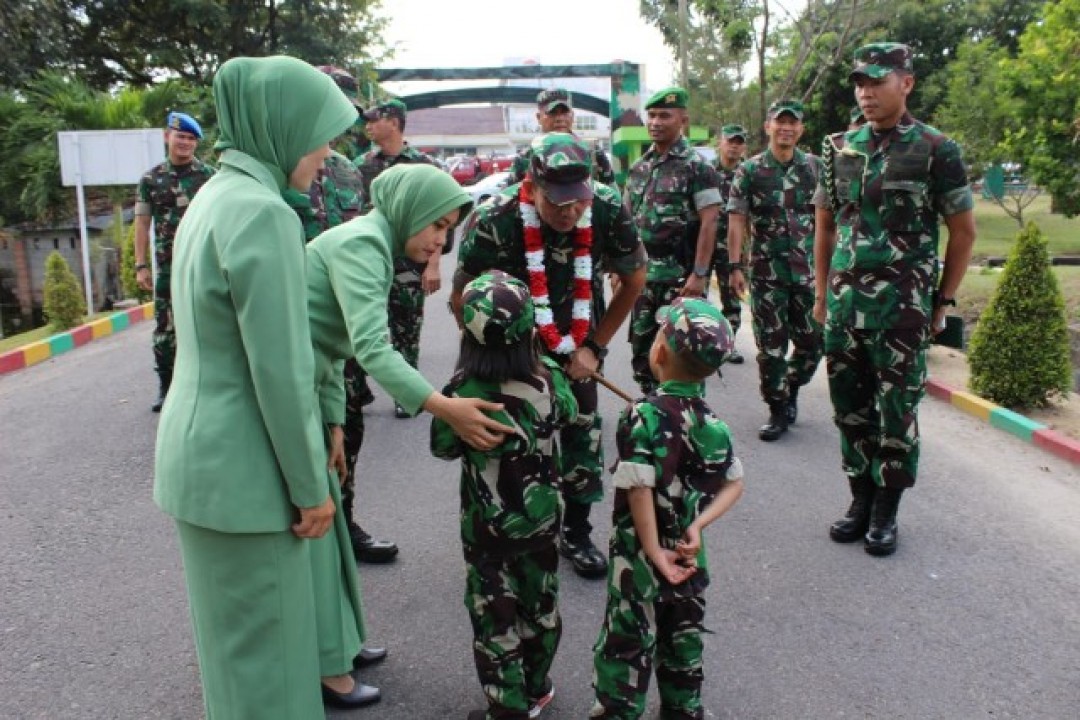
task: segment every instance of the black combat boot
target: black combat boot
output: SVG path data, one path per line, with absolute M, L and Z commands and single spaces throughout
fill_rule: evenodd
M 786 412 L 786 404 L 782 403 L 774 403 L 770 405 L 770 416 L 768 422 L 759 429 L 759 438 L 764 441 L 769 442 L 776 441 L 780 436 L 786 432 L 788 428 L 788 424 Z
M 164 403 L 171 384 L 172 375 L 171 371 L 167 373 L 163 372 L 159 374 L 159 395 L 157 399 L 151 407 L 153 413 L 160 413 Z
M 788 398 L 785 410 L 787 422 L 788 426 L 796 424 L 798 413 L 797 401 L 800 385 L 789 382 L 788 391 Z
M 584 578 L 601 578 L 607 575 L 607 561 L 604 555 L 594 544 L 590 537 L 591 527 L 588 518 L 591 505 L 567 500 L 565 504 L 562 527 L 558 547 L 560 554 L 570 560 L 575 572 Z
M 896 517 L 903 488 L 886 488 L 878 489 L 874 502 L 869 529 L 865 537 L 865 551 L 874 556 L 883 557 L 895 553 L 898 541 L 898 530 Z
M 840 543 L 848 543 L 857 541 L 865 535 L 869 528 L 872 509 L 877 488 L 873 480 L 861 478 L 849 478 L 849 484 L 853 500 L 847 512 L 844 517 L 836 521 L 830 526 L 829 533 L 831 540 Z

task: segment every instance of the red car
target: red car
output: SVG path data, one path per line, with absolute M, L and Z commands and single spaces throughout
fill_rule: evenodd
M 494 173 L 511 170 L 514 160 L 514 156 L 493 156 L 485 158 L 473 156 L 467 156 L 451 162 L 449 170 L 451 175 L 462 185 L 468 185 Z

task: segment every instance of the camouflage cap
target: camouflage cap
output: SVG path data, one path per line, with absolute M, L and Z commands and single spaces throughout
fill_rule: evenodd
M 707 300 L 700 298 L 677 298 L 671 304 L 660 309 L 656 316 L 667 345 L 675 352 L 689 352 L 698 360 L 710 368 L 717 369 L 729 358 L 734 346 L 734 333 L 718 307 Z
M 568 90 L 561 88 L 552 88 L 540 92 L 537 96 L 537 104 L 539 109 L 545 113 L 549 113 L 557 107 L 563 106 L 568 110 L 573 110 L 572 97 Z
M 393 99 L 374 106 L 364 114 L 364 118 L 369 121 L 375 121 L 383 118 L 394 117 L 404 121 L 407 114 L 407 107 L 405 103 L 398 99 Z
M 790 114 L 800 121 L 803 121 L 805 110 L 803 105 L 800 101 L 786 99 L 776 101 L 770 105 L 767 111 L 767 119 L 773 119 L 785 113 Z
M 585 143 L 569 133 L 548 133 L 535 138 L 532 143 L 529 173 L 532 180 L 541 190 L 550 202 L 559 205 L 594 198 L 590 179 L 592 168 L 592 156 Z
M 346 96 L 352 101 L 354 105 L 359 105 L 358 99 L 359 89 L 358 84 L 354 76 L 344 69 L 330 65 L 320 65 L 317 69 L 330 76 Z
M 674 86 L 659 91 L 651 96 L 645 103 L 645 109 L 679 108 L 684 109 L 688 107 L 689 97 L 688 92 L 683 88 Z
M 721 136 L 725 139 L 730 139 L 738 137 L 745 141 L 747 136 L 747 132 L 745 128 L 738 124 L 726 124 L 721 129 Z
M 854 67 L 849 76 L 849 80 L 853 80 L 857 76 L 861 75 L 876 79 L 883 78 L 891 72 L 896 71 L 913 72 L 913 54 L 911 48 L 905 44 L 889 42 L 884 42 L 865 45 L 856 50 L 854 56 Z
M 168 114 L 166 122 L 166 127 L 170 129 L 188 133 L 194 135 L 199 139 L 203 138 L 203 132 L 198 122 L 191 116 L 185 113 L 173 111 Z
M 500 270 L 490 270 L 476 278 L 466 285 L 463 292 L 463 320 L 466 330 L 480 344 L 493 346 L 510 345 L 528 337 L 533 330 L 535 322 L 533 301 L 526 285 L 519 280 Z

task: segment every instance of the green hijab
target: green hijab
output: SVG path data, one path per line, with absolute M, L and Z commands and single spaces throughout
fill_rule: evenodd
M 424 228 L 456 208 L 461 208 L 459 222 L 467 214 L 471 206 L 471 198 L 448 173 L 434 166 L 423 164 L 398 164 L 384 171 L 371 184 L 372 202 L 377 212 L 385 217 L 392 230 L 391 249 L 394 257 L 403 256 L 406 241 Z
M 256 159 L 269 170 L 283 191 L 288 187 L 288 177 L 302 157 L 333 139 L 352 126 L 357 116 L 356 109 L 331 78 L 303 61 L 287 56 L 233 58 L 222 65 L 213 80 L 213 92 L 219 122 L 220 138 L 214 148 L 220 150 L 235 149 Z

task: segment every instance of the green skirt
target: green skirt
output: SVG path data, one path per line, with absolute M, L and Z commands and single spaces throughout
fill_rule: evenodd
M 312 580 L 311 545 L 288 532 L 250 534 L 224 533 L 177 521 L 202 682 L 207 720 L 323 720 L 325 716 L 320 690 L 319 648 L 316 642 L 316 606 Z

